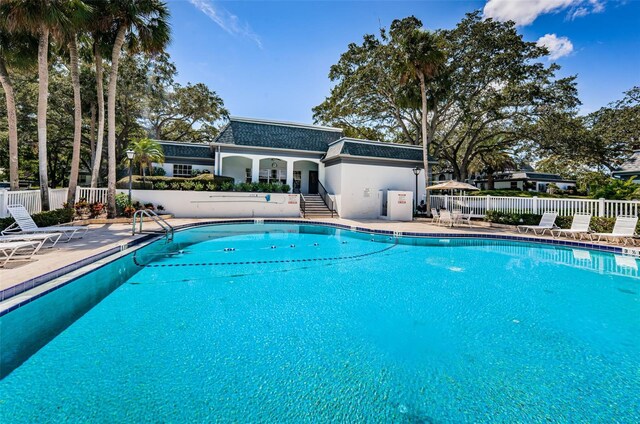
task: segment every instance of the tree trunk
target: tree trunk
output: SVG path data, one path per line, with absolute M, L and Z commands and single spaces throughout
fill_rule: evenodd
M 0 83 L 5 93 L 6 99 L 9 145 L 9 164 L 10 186 L 10 190 L 19 190 L 18 157 L 18 141 L 17 118 L 14 92 L 12 83 L 5 65 L 4 59 L 0 56 Z
M 102 58 L 98 46 L 95 46 L 94 51 L 96 71 L 96 85 L 98 109 L 98 117 L 97 134 L 95 150 L 95 154 L 93 159 L 93 163 L 91 179 L 91 187 L 96 188 L 98 184 L 102 159 L 104 132 L 104 120 L 105 116 L 104 105 L 103 75 L 102 62 Z
M 111 218 L 115 217 L 116 213 L 115 195 L 116 183 L 116 122 L 115 117 L 116 95 L 118 66 L 120 55 L 126 32 L 126 28 L 122 25 L 118 30 L 112 52 L 112 62 L 108 88 L 108 159 L 108 217 Z
M 39 159 L 39 177 L 41 200 L 41 207 L 44 212 L 50 210 L 48 189 L 47 148 L 47 114 L 48 92 L 48 53 L 49 29 L 43 24 L 40 29 L 38 48 L 38 68 L 39 90 L 37 110 L 38 155 Z
M 75 198 L 79 172 L 81 148 L 82 122 L 80 82 L 79 75 L 79 65 L 77 47 L 77 37 L 74 35 L 68 46 L 70 57 L 70 67 L 73 90 L 74 104 L 74 136 L 70 175 L 68 187 L 67 201 L 68 207 L 72 207 L 75 203 Z
M 422 106 L 421 126 L 421 130 L 423 145 L 423 161 L 425 176 L 425 190 L 429 185 L 429 169 L 428 146 L 429 141 L 428 134 L 427 116 L 428 110 L 426 90 L 425 76 L 423 72 L 419 72 L 418 75 L 420 83 Z M 428 215 L 431 213 L 431 202 L 429 190 L 426 190 L 425 207 Z M 418 202 L 416 198 L 416 205 Z
M 489 172 L 487 175 L 487 189 L 490 190 L 494 190 L 495 188 L 495 178 L 493 172 Z
M 90 150 L 91 154 L 89 167 L 92 169 L 95 156 L 96 140 L 96 133 L 97 115 L 96 106 L 95 102 L 92 102 L 90 108 L 90 126 L 89 130 L 90 146 Z

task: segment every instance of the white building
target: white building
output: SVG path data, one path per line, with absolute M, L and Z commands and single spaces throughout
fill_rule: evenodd
M 300 193 L 304 200 L 316 198 L 318 194 L 325 204 L 333 205 L 336 212 L 344 218 L 377 218 L 386 215 L 387 191 L 401 191 L 413 193 L 412 202 L 417 188 L 417 200 L 423 199 L 425 194 L 425 183 L 421 147 L 349 138 L 344 137 L 341 129 L 303 124 L 233 117 L 211 144 L 180 143 L 161 141 L 165 155 L 164 167 L 167 176 L 190 176 L 194 170 L 204 170 L 215 174 L 234 178 L 235 182 L 278 182 L 289 185 L 292 193 Z

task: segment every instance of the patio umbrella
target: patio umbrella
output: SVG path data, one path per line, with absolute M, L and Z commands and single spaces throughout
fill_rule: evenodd
M 426 187 L 428 191 L 429 190 L 465 190 L 463 191 L 470 190 L 479 190 L 479 188 L 470 184 L 451 180 L 446 182 Z

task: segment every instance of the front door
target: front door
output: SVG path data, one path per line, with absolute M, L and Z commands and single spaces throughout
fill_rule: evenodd
M 309 182 L 308 193 L 311 194 L 318 194 L 318 171 L 309 171 Z

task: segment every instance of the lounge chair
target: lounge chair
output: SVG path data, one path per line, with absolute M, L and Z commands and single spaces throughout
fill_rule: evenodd
M 0 267 L 4 267 L 10 260 L 22 261 L 31 260 L 32 257 L 42 244 L 42 241 L 12 241 L 8 242 L 0 242 Z
M 593 233 L 589 235 L 591 240 L 593 241 L 594 237 L 597 237 L 597 241 L 601 241 L 603 238 L 607 241 L 617 241 L 623 240 L 625 246 L 630 241 L 634 246 L 635 244 L 634 238 L 636 226 L 638 221 L 638 216 L 617 216 L 612 233 Z
M 434 224 L 438 224 L 440 220 L 440 216 L 436 208 L 431 208 L 432 222 Z
M 540 235 L 542 235 L 548 230 L 552 230 L 558 228 L 555 224 L 555 221 L 557 217 L 557 212 L 545 212 L 542 217 L 538 225 L 519 225 L 517 228 L 518 232 L 522 232 L 523 229 L 526 234 L 531 229 L 537 236 L 537 230 L 541 230 Z
M 73 237 L 77 236 L 80 238 L 84 236 L 88 230 L 88 227 L 76 226 L 52 226 L 40 228 L 36 224 L 31 217 L 26 209 L 21 204 L 15 204 L 11 205 L 8 205 L 7 209 L 14 219 L 16 221 L 0 233 L 3 235 L 22 234 L 45 233 L 61 232 L 66 237 L 65 242 L 70 241 Z
M 569 229 L 555 229 L 551 230 L 551 234 L 555 237 L 559 237 L 563 234 L 567 236 L 572 235 L 574 240 L 578 234 L 582 241 L 583 235 L 589 234 L 589 227 L 592 215 L 590 214 L 575 214 L 573 218 L 571 228 Z
M 42 242 L 40 246 L 35 253 L 40 250 L 41 247 L 48 241 L 52 243 L 51 247 L 55 246 L 63 234 L 59 232 L 57 233 L 49 233 L 27 234 L 23 234 L 21 233 L 3 236 L 0 236 L 0 242 L 21 241 L 40 241 Z

